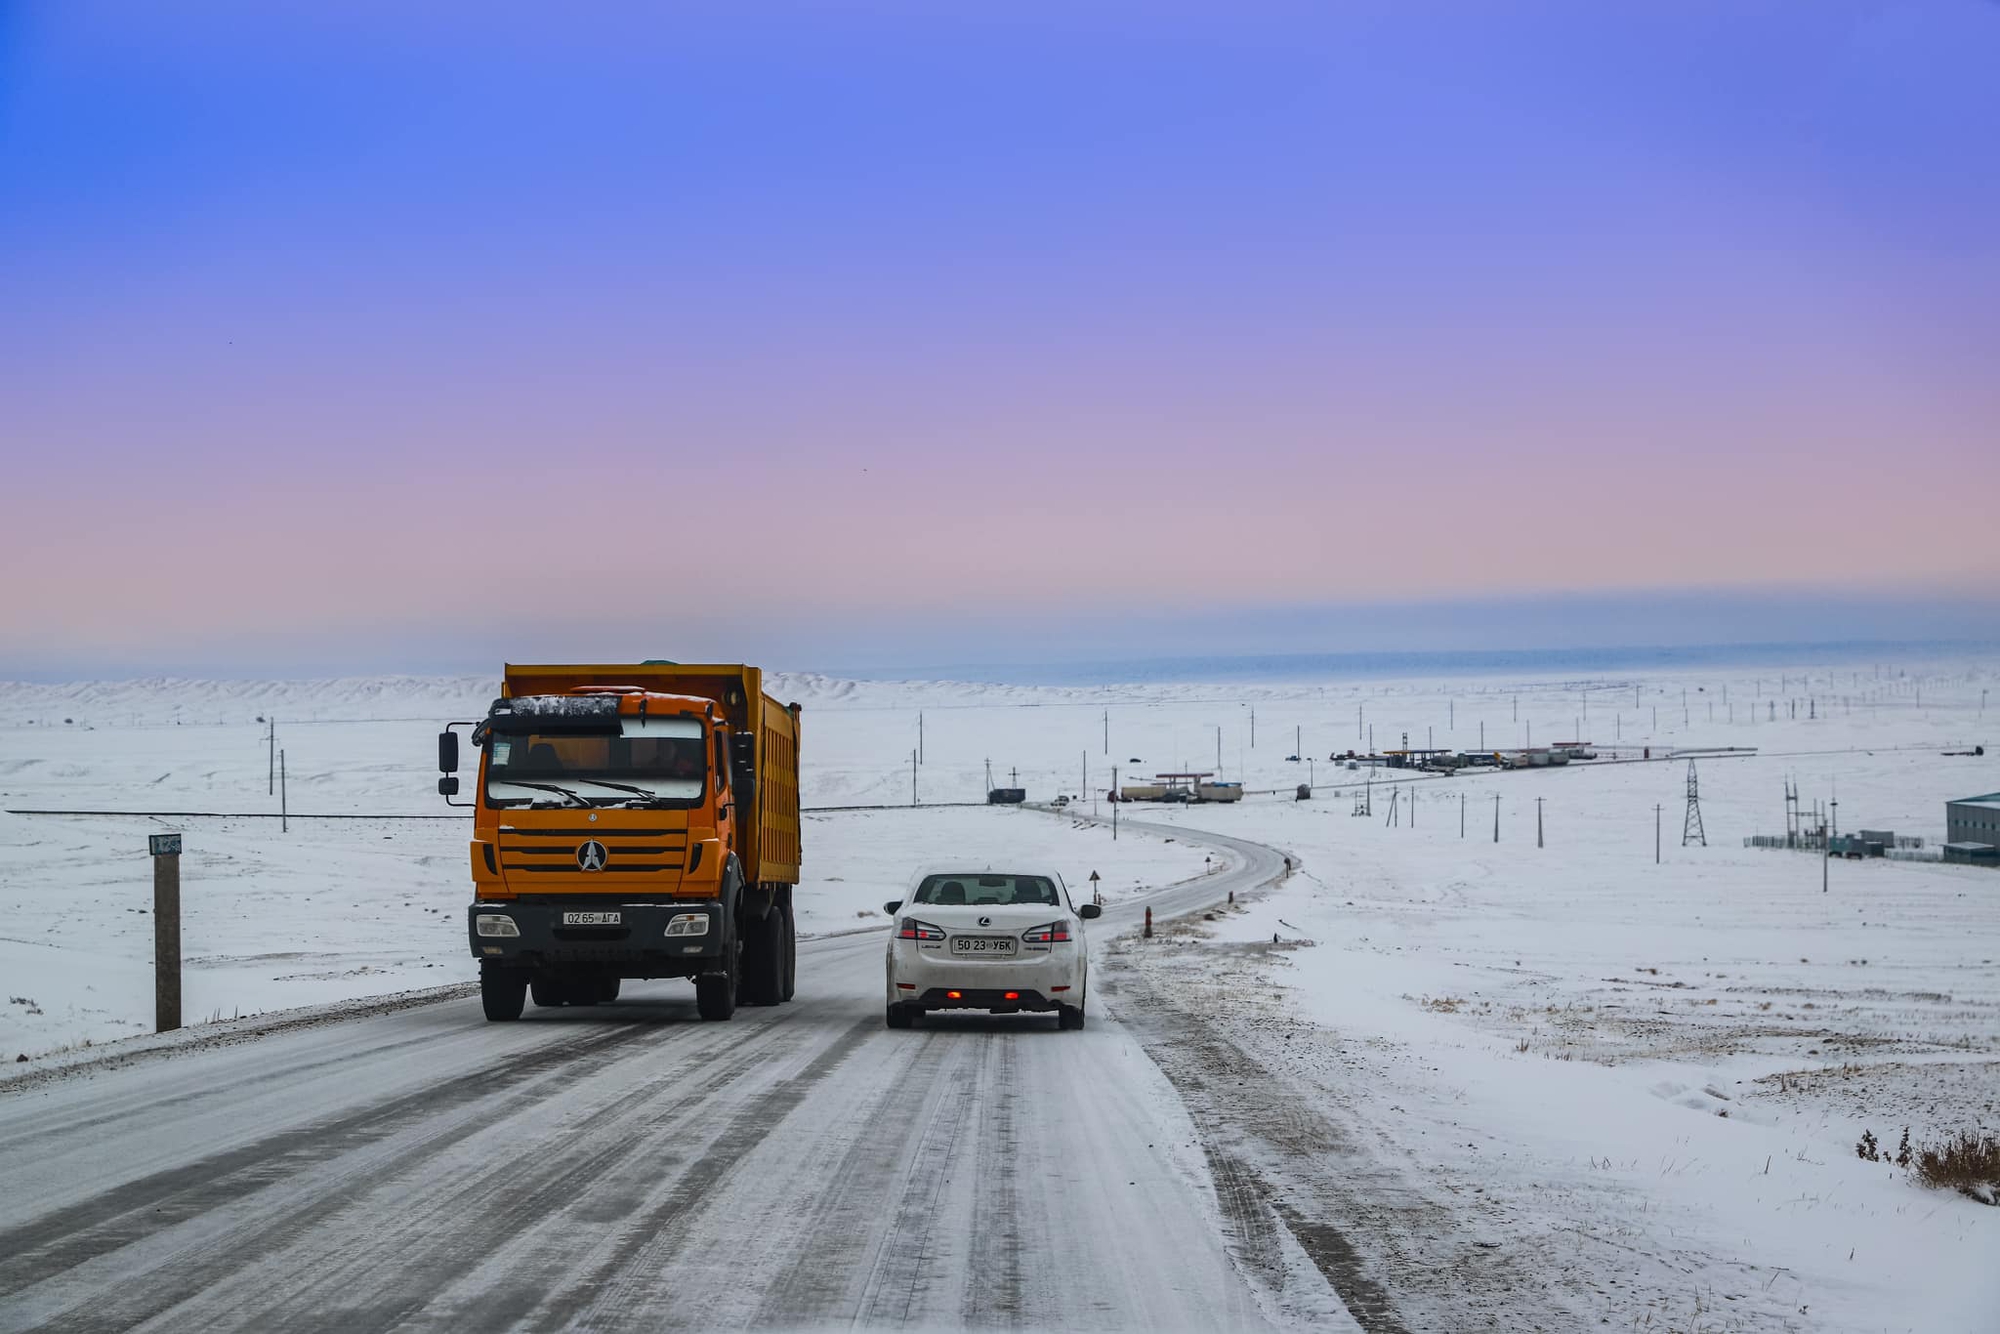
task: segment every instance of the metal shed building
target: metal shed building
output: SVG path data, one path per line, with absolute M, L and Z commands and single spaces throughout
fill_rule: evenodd
M 2000 845 L 2000 791 L 1948 802 L 1946 808 L 1946 843 L 1976 843 Z

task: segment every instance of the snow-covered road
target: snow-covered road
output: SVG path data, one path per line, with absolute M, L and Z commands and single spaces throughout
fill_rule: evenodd
M 0 1095 L 0 1328 L 496 1329 L 827 1326 L 1232 1329 L 1310 1318 L 1347 1324 L 1330 1292 L 1307 1304 L 1255 1289 L 1228 1253 L 1197 1133 L 1171 1087 L 1099 996 L 1086 1032 L 1059 1033 L 1042 1017 L 937 1019 L 910 1033 L 882 1026 L 879 931 L 805 943 L 797 1003 L 702 1024 L 685 983 L 630 984 L 625 1002 L 593 1010 L 532 1011 L 521 1024 L 487 1025 L 463 998 L 101 1068 Z M 1283 862 L 1258 844 L 1224 839 L 1228 869 L 1152 896 L 1156 912 L 1186 912 L 1271 879 Z M 1137 923 L 1137 899 L 1097 924 L 1099 941 Z

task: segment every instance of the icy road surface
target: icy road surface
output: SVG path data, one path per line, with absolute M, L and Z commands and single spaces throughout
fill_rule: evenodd
M 518 1024 L 486 1024 L 469 998 L 184 1052 L 0 1093 L 0 1329 L 250 1328 L 295 1330 L 802 1327 L 826 1326 L 1238 1329 L 1309 1319 L 1352 1328 L 1329 1291 L 1306 1308 L 1254 1292 L 1230 1260 L 1194 1129 L 1166 1081 L 1095 996 L 1089 1029 L 1072 1035 L 1043 1017 L 957 1017 L 894 1033 L 882 1023 L 882 934 L 871 932 L 803 943 L 797 1002 L 703 1024 L 686 982 L 629 983 L 625 1001 L 598 1009 L 534 1011 Z M 1221 839 L 1235 862 L 1228 870 L 1151 896 L 1156 912 L 1186 912 L 1271 879 L 1283 863 L 1256 844 Z M 1139 900 L 1092 924 L 1100 940 L 1137 924 Z

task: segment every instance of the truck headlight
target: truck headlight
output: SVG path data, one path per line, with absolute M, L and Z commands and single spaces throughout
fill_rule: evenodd
M 673 916 L 667 923 L 664 934 L 669 937 L 678 936 L 702 936 L 708 934 L 710 927 L 709 915 L 705 913 L 684 913 Z
M 475 928 L 478 935 L 484 937 L 519 937 L 520 931 L 512 918 L 503 914 L 477 914 L 475 918 Z

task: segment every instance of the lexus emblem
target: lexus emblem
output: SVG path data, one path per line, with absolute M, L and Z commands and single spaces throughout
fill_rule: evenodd
M 576 860 L 581 870 L 587 872 L 598 872 L 604 869 L 607 859 L 607 851 L 603 844 L 595 840 L 590 840 L 581 844 L 576 851 Z
M 993 920 L 988 916 L 983 916 L 978 919 L 978 924 L 982 927 L 990 926 Z

